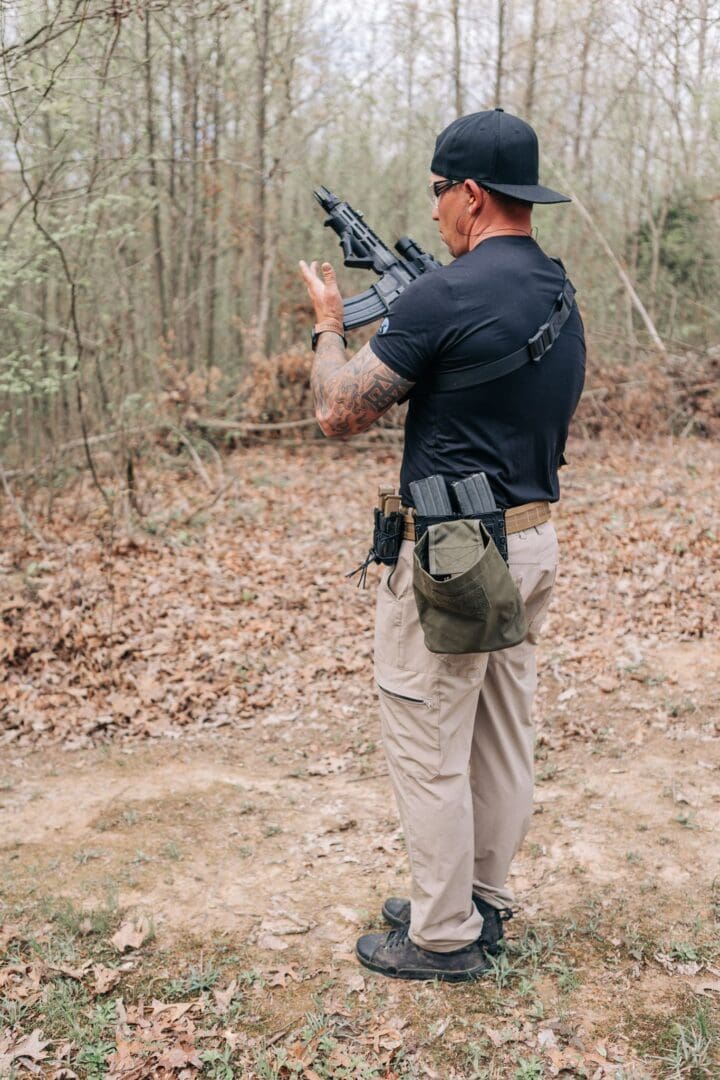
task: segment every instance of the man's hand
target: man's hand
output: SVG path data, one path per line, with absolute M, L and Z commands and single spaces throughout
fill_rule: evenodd
M 299 264 L 302 275 L 315 311 L 315 323 L 335 322 L 339 324 L 339 333 L 342 333 L 343 321 L 343 301 L 337 283 L 334 269 L 330 263 L 324 261 L 321 268 L 322 278 L 318 272 L 316 260 L 308 266 L 306 262 L 301 260 Z

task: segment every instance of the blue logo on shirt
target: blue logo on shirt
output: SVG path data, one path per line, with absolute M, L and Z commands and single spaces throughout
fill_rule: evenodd
M 389 318 L 385 317 L 382 322 L 377 332 L 379 336 L 388 332 L 389 326 Z

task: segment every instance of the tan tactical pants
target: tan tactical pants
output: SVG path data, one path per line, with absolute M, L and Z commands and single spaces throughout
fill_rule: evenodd
M 510 569 L 526 604 L 530 631 L 526 641 L 515 647 L 491 654 L 435 655 L 425 648 L 412 587 L 412 541 L 404 541 L 397 566 L 385 569 L 378 590 L 375 647 L 375 676 L 378 683 L 384 747 L 406 841 L 412 876 L 410 938 L 421 947 L 440 952 L 456 950 L 475 941 L 482 931 L 482 918 L 472 902 L 473 893 L 500 909 L 514 903 L 506 884 L 509 867 L 526 834 L 532 813 L 534 735 L 530 713 L 536 685 L 535 642 L 548 606 L 557 568 L 557 540 L 553 525 L 549 522 L 508 537 Z

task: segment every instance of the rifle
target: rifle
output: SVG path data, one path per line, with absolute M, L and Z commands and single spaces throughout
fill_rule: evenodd
M 313 192 L 315 198 L 328 215 L 324 225 L 333 229 L 339 236 L 344 258 L 344 265 L 351 268 L 373 269 L 380 279 L 365 291 L 345 301 L 343 317 L 345 330 L 350 330 L 367 324 L 387 315 L 396 298 L 419 276 L 442 265 L 409 237 L 401 237 L 395 245 L 396 254 L 365 224 L 362 214 L 340 199 L 323 186 Z

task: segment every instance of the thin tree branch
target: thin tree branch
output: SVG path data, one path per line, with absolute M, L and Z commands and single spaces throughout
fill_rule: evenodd
M 51 551 L 50 546 L 24 512 L 20 504 L 16 499 L 9 485 L 8 475 L 0 461 L 0 480 L 7 499 L 15 512 L 20 522 L 22 527 L 26 532 L 30 533 L 44 551 Z

